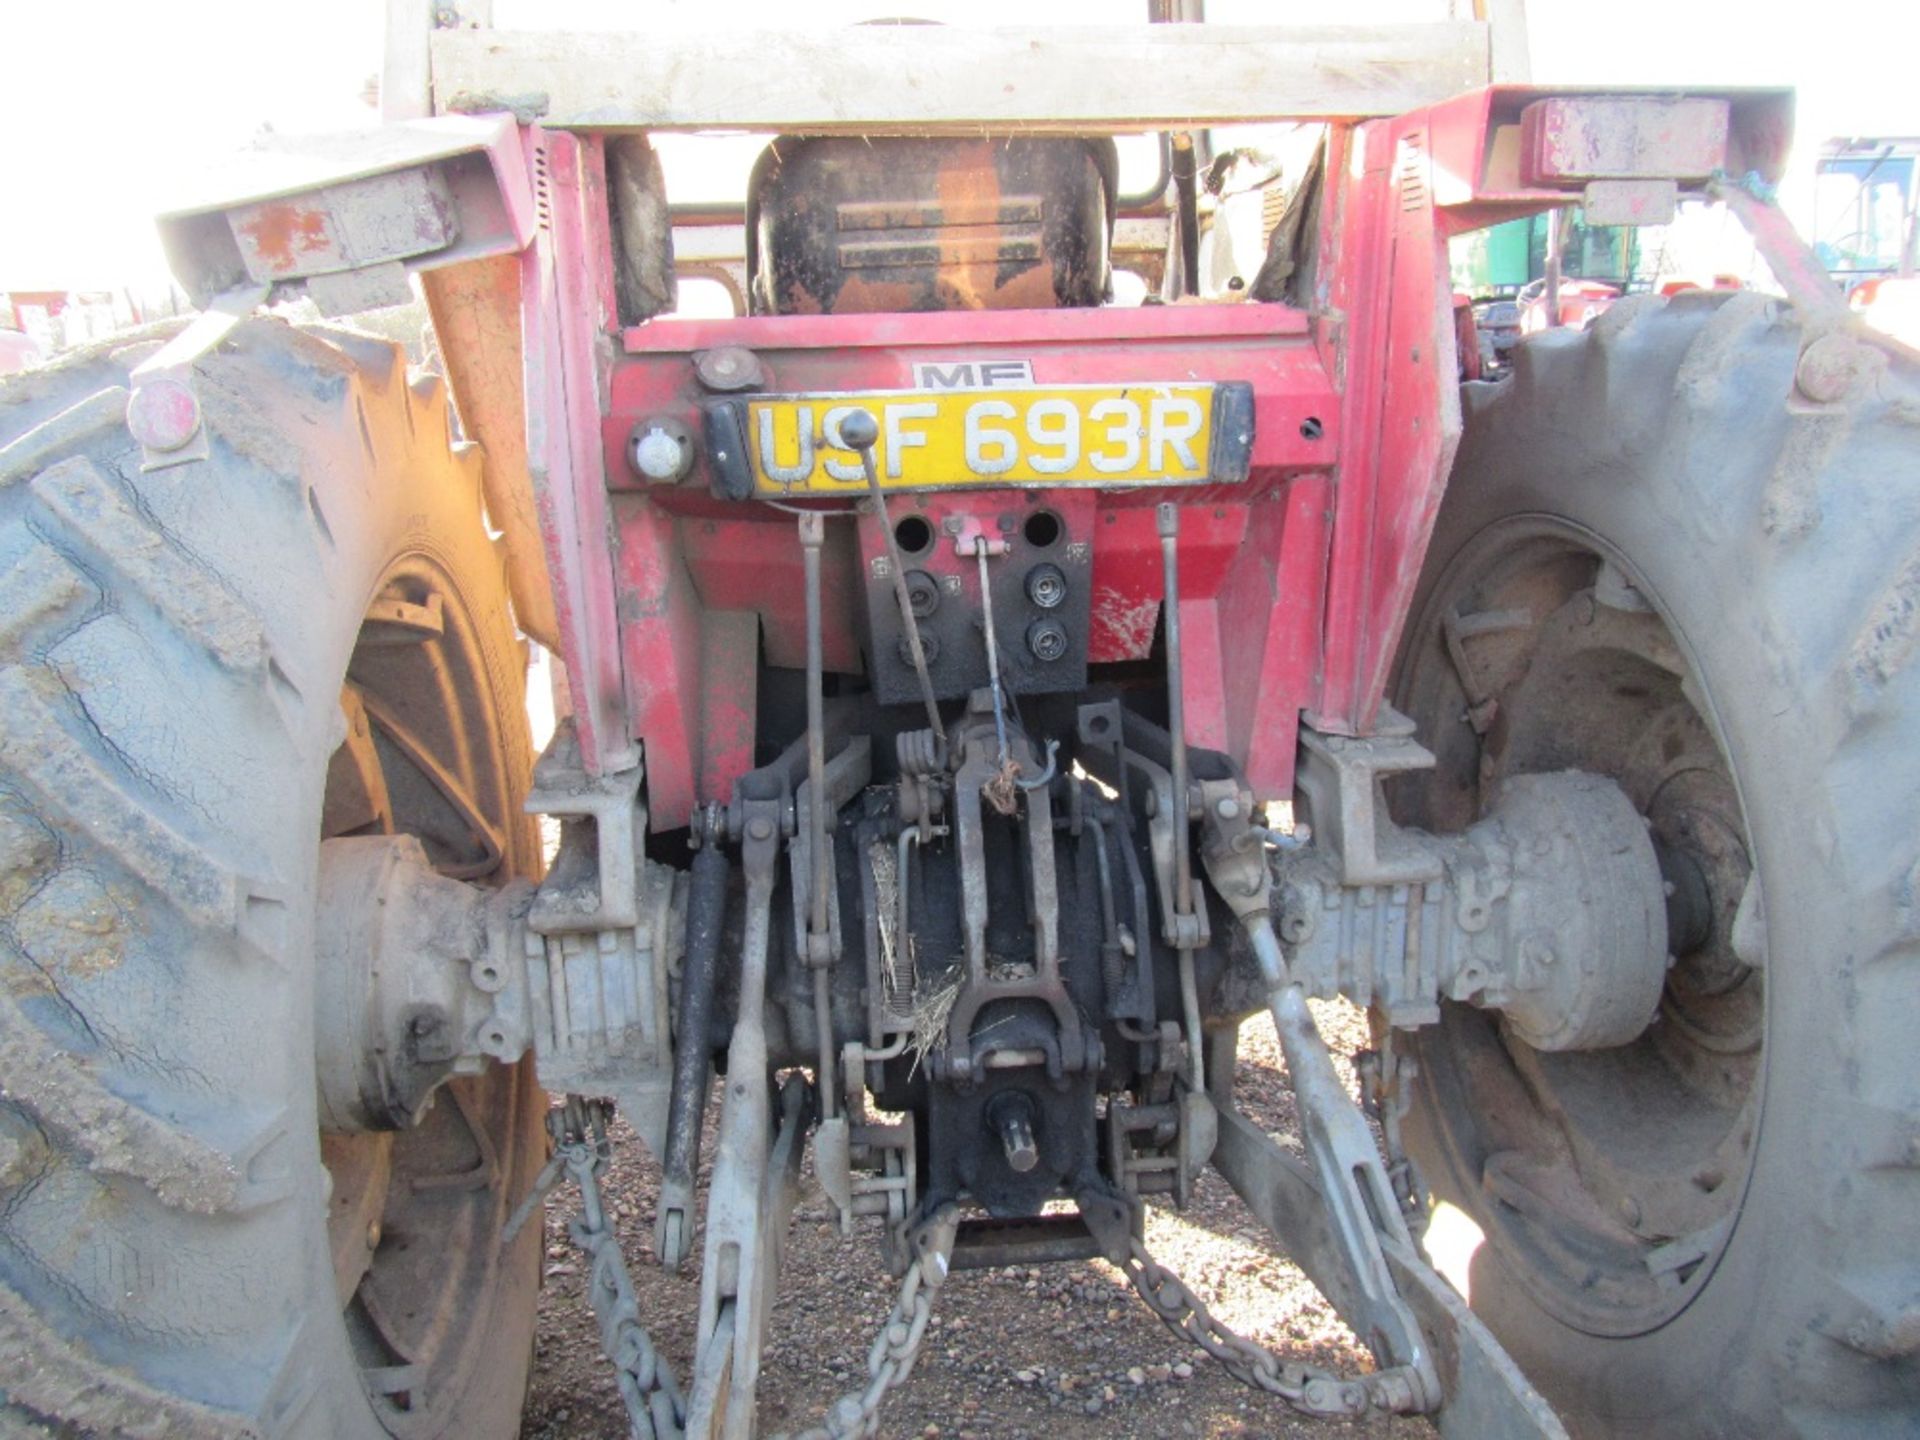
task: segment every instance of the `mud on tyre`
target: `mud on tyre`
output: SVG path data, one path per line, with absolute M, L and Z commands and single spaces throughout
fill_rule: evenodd
M 1422 1076 L 1409 1140 L 1429 1180 L 1487 1233 L 1472 1269 L 1472 1303 L 1580 1435 L 1911 1434 L 1920 1396 L 1920 1079 L 1911 1036 L 1920 984 L 1920 588 L 1920 393 L 1910 370 L 1878 365 L 1842 404 L 1815 406 L 1793 393 L 1803 327 L 1784 303 L 1745 294 L 1626 301 L 1584 333 L 1550 332 L 1521 346 L 1510 381 L 1466 387 L 1466 432 L 1398 663 L 1396 697 L 1439 758 L 1432 774 L 1396 782 L 1397 818 L 1441 831 L 1462 828 L 1507 775 L 1572 767 L 1612 775 L 1646 815 L 1669 883 L 1674 956 L 1655 1023 L 1629 1047 L 1579 1054 L 1533 1053 L 1488 1015 L 1456 1006 L 1415 1047 Z
M 315 334 L 256 319 L 199 363 L 196 383 L 213 449 L 208 461 L 144 473 L 124 425 L 127 373 L 159 340 L 96 350 L 0 389 L 0 1099 L 0 1429 L 68 1433 L 468 1436 L 513 1434 L 530 1357 L 539 1226 L 503 1251 L 498 1224 L 540 1163 L 542 1100 L 527 1065 L 449 1086 L 417 1129 L 370 1140 L 320 1136 L 316 1115 L 312 939 L 318 846 L 325 833 L 413 832 L 447 872 L 496 884 L 537 866 L 533 832 L 520 810 L 528 769 L 521 654 L 507 610 L 500 561 L 481 524 L 476 457 L 449 446 L 447 402 L 437 379 L 411 380 L 395 346 L 342 331 Z

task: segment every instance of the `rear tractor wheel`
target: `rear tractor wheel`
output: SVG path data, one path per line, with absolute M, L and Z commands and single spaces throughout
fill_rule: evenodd
M 1395 697 L 1439 759 L 1434 771 L 1396 781 L 1396 818 L 1440 832 L 1464 829 L 1512 776 L 1573 769 L 1612 777 L 1645 818 L 1668 890 L 1669 971 L 1653 1022 L 1631 1044 L 1557 1055 L 1533 1049 L 1495 1015 L 1455 1005 L 1413 1045 L 1421 1077 L 1408 1143 L 1439 1194 L 1468 1212 L 1486 1236 L 1471 1268 L 1471 1302 L 1580 1435 L 1912 1434 L 1920 1416 L 1920 1090 L 1911 1036 L 1920 979 L 1920 689 L 1920 494 L 1913 375 L 1869 365 L 1850 396 L 1821 406 L 1793 394 L 1802 330 L 1790 309 L 1765 297 L 1701 295 L 1623 302 L 1585 333 L 1551 332 L 1521 345 L 1511 381 L 1467 387 L 1467 428 L 1400 659 Z
M 125 422 L 127 372 L 156 342 L 93 352 L 0 390 L 0 848 L 0 1431 L 67 1434 L 503 1437 L 514 1434 L 531 1357 L 540 1227 L 502 1246 L 501 1224 L 542 1163 L 544 1102 L 528 1061 L 451 1080 L 427 1103 L 366 1114 L 316 1060 L 361 997 L 341 981 L 316 897 L 340 893 L 340 854 L 396 844 L 442 875 L 495 887 L 536 872 L 538 844 L 522 805 L 530 772 L 521 652 L 508 611 L 501 563 L 481 524 L 476 456 L 449 447 L 447 404 L 437 379 L 410 380 L 394 346 L 345 332 L 305 333 L 262 319 L 242 324 L 194 376 L 212 452 L 205 461 L 143 473 Z

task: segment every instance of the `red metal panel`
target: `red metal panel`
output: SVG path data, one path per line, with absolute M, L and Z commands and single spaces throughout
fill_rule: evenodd
M 697 798 L 719 798 L 752 757 L 754 624 L 769 662 L 802 663 L 800 559 L 791 515 L 711 498 L 703 463 L 683 484 L 647 487 L 626 468 L 625 443 L 638 419 L 670 416 L 699 436 L 704 393 L 693 374 L 692 353 L 729 345 L 754 351 L 771 392 L 911 390 L 915 363 L 1025 359 L 1037 385 L 1242 380 L 1252 385 L 1257 420 L 1248 481 L 1184 491 L 965 491 L 894 503 L 991 527 L 1010 506 L 1050 505 L 1091 550 L 1090 659 L 1095 665 L 1147 658 L 1160 620 L 1160 553 L 1149 507 L 1164 495 L 1180 503 L 1188 718 L 1195 741 L 1227 749 L 1265 796 L 1288 793 L 1299 711 L 1333 731 L 1364 732 L 1373 723 L 1460 429 L 1445 237 L 1570 201 L 1572 192 L 1522 183 L 1521 112 L 1548 91 L 1498 86 L 1411 115 L 1332 131 L 1310 310 L 1255 304 L 1069 310 L 653 321 L 619 336 L 625 357 L 603 370 L 612 323 L 610 256 L 597 140 L 531 131 L 541 236 L 523 261 L 529 435 L 536 489 L 589 764 L 605 769 L 631 760 L 630 736 L 645 737 L 656 825 L 683 824 Z M 878 554 L 871 518 L 831 522 L 824 562 L 827 667 L 843 674 L 859 670 L 864 566 Z M 1729 103 L 1728 168 L 1778 175 L 1791 113 L 1782 92 L 1718 92 Z M 618 516 L 618 606 L 607 538 Z
M 611 251 L 606 236 L 604 188 L 596 141 L 535 128 L 529 131 L 529 157 L 540 227 L 534 244 L 521 254 L 529 469 L 555 593 L 556 614 L 584 763 L 591 773 L 626 768 L 638 759 L 621 684 L 620 636 L 615 610 L 606 471 L 600 441 L 599 335 L 610 316 Z
M 702 615 L 685 566 L 674 520 L 640 499 L 622 496 L 614 500 L 614 520 L 618 527 L 616 588 L 628 707 L 634 734 L 646 742 L 646 787 L 651 819 L 656 828 L 674 828 L 689 821 L 696 801 L 695 768 L 699 760 L 698 725 L 700 715 Z
M 1245 483 L 1176 491 L 1062 489 L 947 491 L 892 499 L 893 518 L 918 512 L 939 530 L 950 519 L 993 528 L 1040 505 L 1061 517 L 1069 543 L 1090 546 L 1093 595 L 1088 659 L 1095 665 L 1148 657 L 1161 612 L 1161 558 L 1152 505 L 1169 496 L 1182 503 L 1181 570 L 1187 617 L 1187 711 L 1194 740 L 1259 760 L 1249 776 L 1264 795 L 1290 792 L 1295 715 L 1312 685 L 1314 624 L 1324 583 L 1327 474 L 1339 452 L 1342 423 L 1338 400 L 1300 312 L 1281 306 L 1248 304 L 1123 310 L 756 318 L 720 321 L 657 320 L 625 334 L 630 359 L 615 366 L 601 453 L 620 500 L 622 546 L 657 542 L 664 516 L 678 527 L 678 550 L 698 605 L 757 614 L 768 662 L 793 667 L 804 662 L 800 556 L 792 517 L 764 506 L 712 499 L 703 463 L 680 485 L 646 485 L 626 467 L 625 445 L 636 421 L 671 416 L 699 436 L 704 392 L 694 376 L 691 353 L 728 344 L 752 349 L 773 392 L 910 390 L 916 363 L 1009 358 L 1030 361 L 1034 384 L 1245 380 L 1253 387 L 1256 413 L 1251 476 Z M 646 739 L 656 824 L 682 812 L 677 776 L 697 774 L 699 799 L 724 798 L 732 773 L 700 757 L 696 683 L 676 699 L 634 672 L 644 663 L 668 670 L 667 618 L 630 611 L 623 564 L 622 616 L 635 725 Z M 883 544 L 871 517 L 830 521 L 823 564 L 826 665 L 831 672 L 859 672 L 865 576 Z M 977 604 L 977 569 L 943 541 L 927 564 L 958 587 L 963 604 Z M 1269 660 L 1296 666 L 1297 675 L 1238 677 L 1233 668 Z M 1284 539 L 1289 559 L 1279 579 L 1274 556 L 1255 551 Z M 1236 713 L 1229 714 L 1230 679 L 1245 693 Z M 1291 501 L 1297 488 L 1312 498 L 1304 507 Z
M 1102 505 L 1101 523 L 1097 528 L 1093 575 L 1094 599 L 1090 660 L 1096 662 L 1145 659 L 1150 653 L 1158 623 L 1163 584 L 1161 550 L 1152 507 L 1116 497 Z M 1235 496 L 1235 503 L 1211 504 L 1195 502 L 1183 507 L 1179 552 L 1182 595 L 1187 600 L 1215 597 L 1245 538 L 1248 506 Z
M 701 605 L 715 609 L 759 612 L 767 662 L 778 667 L 799 668 L 806 664 L 802 561 L 793 516 L 758 508 L 744 517 L 740 506 L 707 505 L 700 513 L 683 513 L 679 526 L 680 544 Z M 857 589 L 825 586 L 822 599 L 823 665 L 830 672 L 852 674 L 862 671 L 855 620 Z M 851 528 L 838 520 L 829 524 L 823 552 L 823 570 L 828 574 L 843 574 L 852 563 Z
M 420 279 L 463 431 L 481 446 L 483 492 L 490 524 L 502 533 L 514 619 L 522 632 L 557 653 L 561 643 L 542 535 L 528 474 L 525 366 L 522 327 L 522 260 L 509 254 L 423 272 Z
M 1225 750 L 1239 759 L 1257 794 L 1277 798 L 1291 795 L 1299 712 L 1312 701 L 1320 657 L 1322 613 L 1332 505 L 1329 476 L 1303 475 L 1270 500 L 1252 507 L 1246 541 L 1222 587 L 1219 605 L 1224 684 Z
M 1305 473 L 1232 504 L 1195 504 L 1183 510 L 1180 542 L 1185 710 L 1191 743 L 1221 750 L 1236 758 L 1257 794 L 1277 799 L 1291 793 L 1298 714 L 1314 695 L 1327 560 L 1330 484 L 1325 472 Z M 1159 541 L 1150 509 L 1106 504 L 1096 531 L 1093 656 L 1097 660 L 1143 659 L 1151 652 L 1159 619 L 1161 585 Z
M 699 802 L 727 800 L 734 780 L 754 766 L 757 667 L 763 645 L 767 663 L 796 669 L 806 663 L 802 564 L 793 517 L 763 506 L 727 506 L 701 497 L 627 491 L 613 496 L 620 562 L 620 639 L 634 731 L 645 743 L 650 820 L 658 830 L 687 824 Z M 829 526 L 823 569 L 830 578 L 823 588 L 824 659 L 830 673 L 860 672 L 850 527 L 837 520 Z
M 1192 746 L 1226 751 L 1229 743 L 1224 705 L 1227 678 L 1223 670 L 1221 605 L 1216 597 L 1188 599 L 1183 595 L 1180 606 L 1182 628 L 1184 713 L 1187 739 Z
M 1322 678 L 1308 713 L 1315 725 L 1338 732 L 1363 733 L 1373 725 L 1458 439 L 1460 419 L 1446 239 L 1454 234 L 1573 202 L 1580 190 L 1536 187 L 1522 179 L 1522 112 L 1555 93 L 1527 87 L 1494 87 L 1405 116 L 1332 132 L 1319 243 L 1316 335 L 1330 371 L 1343 380 L 1341 444 L 1323 634 Z M 1778 176 L 1790 128 L 1790 93 L 1776 90 L 1705 90 L 1692 93 L 1727 106 L 1726 164 L 1736 171 Z M 1630 99 L 1631 92 L 1582 90 L 1574 94 Z
M 764 389 L 778 393 L 915 389 L 914 363 L 1012 358 L 1030 360 L 1036 385 L 1059 385 L 1188 380 L 1246 380 L 1254 386 L 1257 414 L 1252 461 L 1254 471 L 1326 467 L 1339 446 L 1339 411 L 1326 370 L 1308 344 L 1305 316 L 1283 305 L 1246 305 L 1034 312 L 956 312 L 917 316 L 758 317 L 716 321 L 657 320 L 627 332 L 627 346 L 637 357 L 615 367 L 603 442 L 606 470 L 616 486 L 641 486 L 624 453 L 633 424 L 641 418 L 667 417 L 700 434 L 702 402 L 710 397 L 699 387 L 689 358 L 693 352 L 731 345 L 753 350 L 765 373 Z M 708 478 L 702 459 L 679 492 L 703 488 Z M 1209 333 L 1201 322 L 1212 316 L 1221 327 Z
M 1428 119 L 1424 113 L 1361 126 L 1330 155 L 1329 174 L 1348 176 L 1324 214 L 1321 254 L 1330 271 L 1328 340 L 1349 383 L 1343 401 L 1344 443 L 1338 475 L 1325 626 L 1323 678 L 1309 718 L 1317 727 L 1340 733 L 1364 733 L 1374 721 L 1461 428 L 1446 242 L 1435 216 Z
M 756 616 L 747 611 L 707 609 L 703 616 L 700 657 L 701 699 L 697 788 L 699 796 L 717 799 L 730 794 L 733 780 L 754 766 L 757 721 L 757 672 L 759 628 Z

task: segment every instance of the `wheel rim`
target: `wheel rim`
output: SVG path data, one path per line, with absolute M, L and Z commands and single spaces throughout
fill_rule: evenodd
M 497 1237 L 516 1195 L 516 1141 L 537 1098 L 522 1067 L 490 1066 L 484 1073 L 447 1082 L 416 1126 L 385 1133 L 321 1132 L 321 1153 L 332 1186 L 327 1213 L 328 1241 L 349 1344 L 377 1418 L 395 1436 L 438 1434 L 470 1384 L 490 1327 L 489 1303 L 507 1256 Z M 510 746 L 496 703 L 481 632 L 447 572 L 428 557 L 414 555 L 389 569 L 363 622 L 341 698 L 349 733 L 329 767 L 322 840 L 354 835 L 415 835 L 440 874 L 482 883 L 511 878 L 529 865 Z
M 1647 818 L 1670 890 L 1669 928 L 1682 952 L 1670 966 L 1658 1016 L 1638 1040 L 1614 1050 L 1549 1054 L 1530 1050 L 1488 1013 L 1449 1004 L 1439 1026 L 1416 1037 L 1426 1116 L 1446 1179 L 1480 1221 L 1488 1241 L 1536 1303 L 1577 1330 L 1615 1337 L 1644 1333 L 1675 1317 L 1703 1287 L 1729 1238 L 1749 1176 L 1763 1080 L 1765 995 L 1761 973 L 1735 954 L 1736 922 L 1753 868 L 1750 834 L 1701 674 L 1642 574 L 1600 537 L 1556 518 L 1526 515 L 1484 530 L 1442 574 L 1420 616 L 1400 676 L 1398 698 L 1438 757 L 1434 775 L 1394 795 L 1404 819 L 1444 832 L 1464 828 L 1510 775 L 1576 768 L 1613 777 Z

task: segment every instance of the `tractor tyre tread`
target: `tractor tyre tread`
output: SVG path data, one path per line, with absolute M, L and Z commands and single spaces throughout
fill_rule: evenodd
M 207 460 L 147 472 L 124 422 L 131 372 L 177 325 L 95 346 L 0 386 L 0 1430 L 67 1435 L 324 1435 L 358 1433 L 372 1425 L 343 1335 L 319 1342 L 308 1296 L 325 1261 L 314 1132 L 310 1015 L 286 997 L 308 981 L 309 856 L 320 832 L 317 780 L 344 734 L 337 689 L 366 603 L 378 516 L 408 502 L 366 482 L 383 461 L 407 475 L 449 473 L 448 498 L 381 522 L 390 528 L 479 512 L 477 457 L 448 446 L 443 390 L 409 385 L 397 346 L 346 332 L 310 333 L 273 319 L 253 319 L 196 362 L 194 382 L 212 449 Z M 344 1378 L 358 1411 L 336 1409 Z
M 1737 777 L 1764 777 L 1765 788 L 1741 781 L 1770 932 L 1766 1076 L 1758 1153 L 1741 1217 L 1707 1289 L 1652 1336 L 1620 1343 L 1577 1334 L 1526 1300 L 1495 1300 L 1494 1327 L 1582 1434 L 1753 1435 L 1785 1424 L 1805 1434 L 1913 1433 L 1920 1409 L 1920 1055 L 1910 1042 L 1920 959 L 1920 643 L 1920 378 L 1911 365 L 1866 346 L 1859 378 L 1842 402 L 1816 405 L 1795 391 L 1796 363 L 1809 334 L 1788 302 L 1744 292 L 1629 298 L 1582 331 L 1547 331 L 1518 345 L 1510 378 L 1464 386 L 1464 436 L 1421 586 L 1421 596 L 1480 533 L 1505 517 L 1547 513 L 1598 533 L 1654 576 L 1656 607 L 1677 621 Z M 1429 1172 L 1448 1163 L 1429 1148 Z

